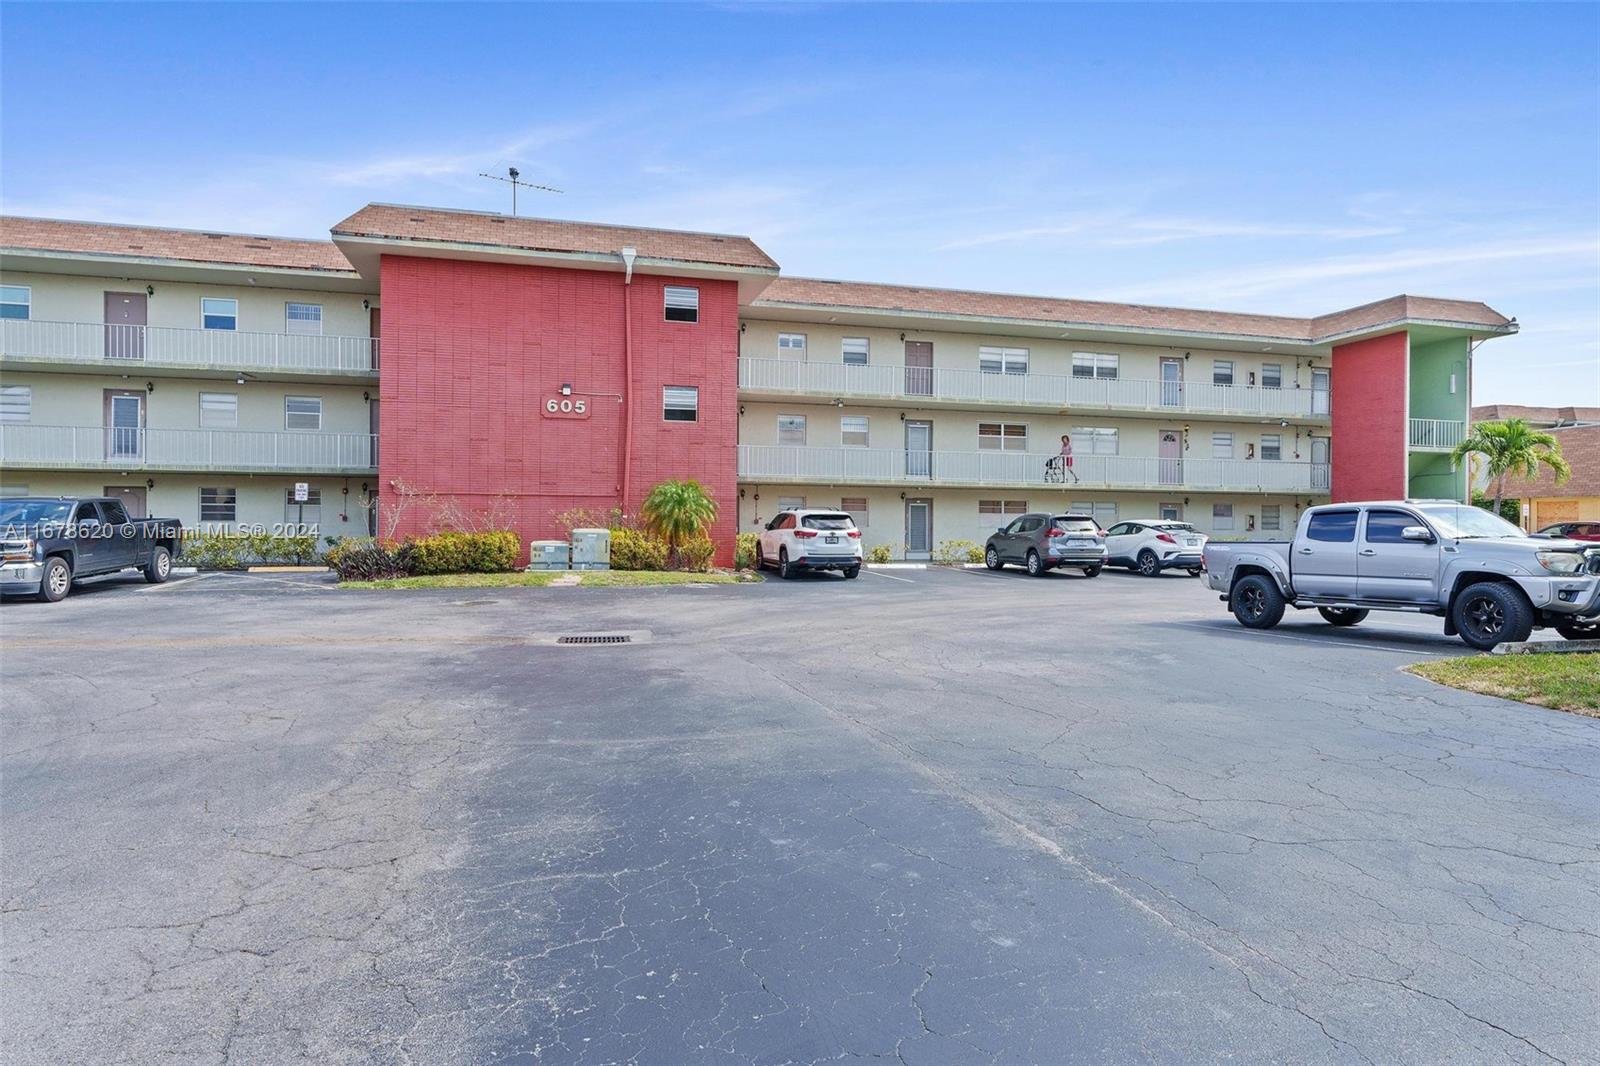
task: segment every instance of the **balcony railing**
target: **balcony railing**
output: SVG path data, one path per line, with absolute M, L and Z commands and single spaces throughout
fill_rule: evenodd
M 378 340 L 368 337 L 284 334 L 134 325 L 6 319 L 0 321 L 0 354 L 11 358 L 90 363 L 220 367 L 228 370 L 278 372 L 367 373 L 377 369 Z
M 1276 418 L 1327 417 L 1329 396 L 1326 390 L 1214 384 L 1207 382 L 998 373 L 967 369 L 848 364 L 774 359 L 740 358 L 740 387 L 749 391 L 810 394 L 835 398 L 861 397 L 1024 406 L 1185 413 L 1230 414 Z
M 1041 486 L 1072 488 L 1182 489 L 1251 492 L 1319 493 L 1329 491 L 1329 465 L 1283 461 L 1223 459 L 1178 459 L 1131 456 L 1076 456 L 1073 469 L 1080 481 L 1075 485 L 1069 474 L 1064 482 L 1054 455 L 1011 451 L 968 452 L 832 447 L 741 445 L 738 451 L 739 478 L 775 482 L 823 482 L 831 484 L 914 484 L 1012 487 Z
M 1451 451 L 1465 439 L 1466 425 L 1465 421 L 1425 419 L 1411 418 L 1409 422 L 1409 444 L 1413 449 Z
M 377 436 L 367 433 L 292 431 L 271 432 L 197 429 L 152 429 L 91 426 L 51 426 L 27 424 L 0 424 L 0 465 L 13 468 L 88 469 L 135 469 L 315 472 L 369 472 L 377 467 Z

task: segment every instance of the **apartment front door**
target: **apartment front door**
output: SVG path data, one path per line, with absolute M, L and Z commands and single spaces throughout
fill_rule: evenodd
M 147 517 L 146 487 L 142 486 L 128 486 L 118 485 L 105 487 L 103 495 L 120 501 L 131 518 L 140 519 Z
M 930 421 L 915 421 L 907 420 L 905 424 L 906 477 L 925 478 L 932 478 L 931 457 L 932 425 Z
M 143 453 L 144 401 L 145 395 L 142 391 L 105 390 L 106 455 L 108 459 L 124 460 L 141 458 Z
M 933 392 L 933 343 L 924 341 L 905 341 L 905 392 L 909 395 L 920 395 L 931 396 Z
M 1161 404 L 1166 407 L 1181 407 L 1183 403 L 1183 359 L 1163 357 L 1160 362 Z
M 1164 485 L 1175 485 L 1182 484 L 1182 441 L 1180 431 L 1173 429 L 1160 429 L 1159 433 L 1158 482 Z
M 906 553 L 908 559 L 928 559 L 931 555 L 932 528 L 931 524 L 932 500 L 923 498 L 906 500 Z
M 145 328 L 147 324 L 147 297 L 146 293 L 106 292 L 104 298 L 105 358 L 138 360 L 144 358 Z
M 381 308 L 374 307 L 369 309 L 369 335 L 373 342 L 372 346 L 371 369 L 379 370 L 379 357 L 381 346 Z
M 1330 470 L 1330 443 L 1327 438 L 1313 437 L 1310 444 L 1311 462 L 1311 486 L 1314 491 L 1328 491 L 1331 483 Z
M 1326 368 L 1313 368 L 1311 372 L 1312 404 L 1312 415 L 1328 415 L 1331 410 L 1331 371 Z

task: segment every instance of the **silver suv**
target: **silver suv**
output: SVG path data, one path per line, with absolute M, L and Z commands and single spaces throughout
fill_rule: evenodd
M 1080 568 L 1086 577 L 1097 577 L 1107 560 L 1105 535 L 1091 515 L 1077 514 L 1029 513 L 1021 516 L 989 537 L 985 549 L 985 565 L 992 570 L 998 570 L 1008 563 L 1021 564 L 1032 575 L 1041 576 L 1050 570 L 1063 567 Z

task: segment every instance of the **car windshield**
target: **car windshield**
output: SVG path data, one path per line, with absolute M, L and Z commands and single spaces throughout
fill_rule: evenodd
M 801 521 L 802 528 L 824 530 L 850 530 L 853 525 L 852 519 L 847 514 L 818 514 L 804 516 Z
M 1094 535 L 1099 531 L 1093 519 L 1081 516 L 1057 516 L 1052 519 L 1052 535 L 1057 535 L 1069 533 Z
M 0 501 L 0 526 L 22 525 L 26 526 L 47 523 L 65 523 L 73 505 L 69 502 L 47 500 L 7 499 Z
M 1421 507 L 1417 509 L 1445 536 L 1456 539 L 1521 537 L 1525 535 L 1522 530 L 1501 518 L 1478 507 L 1463 504 L 1457 505 Z

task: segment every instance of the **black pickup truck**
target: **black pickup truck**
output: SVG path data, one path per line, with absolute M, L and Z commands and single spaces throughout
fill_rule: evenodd
M 15 497 L 0 499 L 0 594 L 29 594 L 51 603 L 65 598 L 76 579 L 114 573 L 131 568 L 141 569 L 148 583 L 161 583 L 169 578 L 173 561 L 181 552 L 182 534 L 180 520 L 169 518 L 131 519 L 121 501 L 112 498 L 74 497 Z

